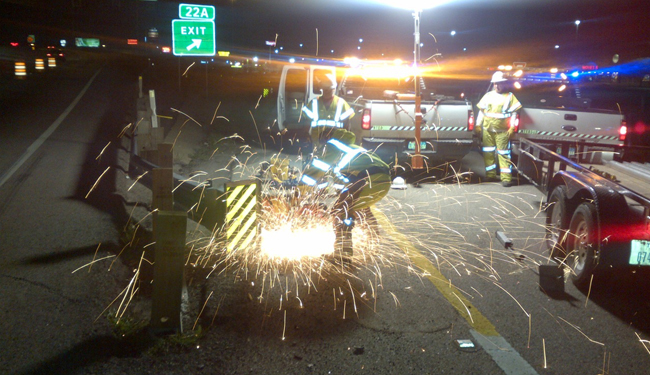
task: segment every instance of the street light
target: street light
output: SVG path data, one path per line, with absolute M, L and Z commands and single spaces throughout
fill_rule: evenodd
M 422 115 L 421 110 L 421 94 L 419 82 L 418 67 L 420 60 L 420 17 L 423 10 L 451 2 L 453 0 L 374 0 L 375 2 L 392 6 L 404 9 L 413 10 L 414 24 L 414 74 L 415 96 L 415 152 L 412 159 L 412 169 L 422 169 L 424 166 L 420 147 Z

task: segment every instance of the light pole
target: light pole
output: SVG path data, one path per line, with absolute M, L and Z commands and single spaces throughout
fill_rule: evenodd
M 415 105 L 414 111 L 415 119 L 415 150 L 412 160 L 411 167 L 414 169 L 420 169 L 424 168 L 420 145 L 421 135 L 421 125 L 423 116 L 421 110 L 421 94 L 419 80 L 418 67 L 420 60 L 420 17 L 423 10 L 453 1 L 451 0 L 374 0 L 377 2 L 404 9 L 413 10 L 414 24 L 414 67 Z

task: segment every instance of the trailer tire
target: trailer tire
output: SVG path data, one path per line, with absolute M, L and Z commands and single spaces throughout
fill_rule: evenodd
M 592 203 L 584 202 L 579 205 L 575 211 L 571 220 L 570 227 L 570 232 L 567 243 L 568 257 L 568 265 L 573 269 L 572 276 L 572 281 L 579 289 L 588 285 L 597 265 L 597 259 L 595 249 L 597 243 L 596 224 L 596 218 L 597 212 L 596 208 Z
M 549 199 L 546 210 L 546 242 L 547 246 L 550 251 L 550 257 L 554 259 L 558 258 L 561 262 L 566 256 L 566 246 L 567 230 L 569 229 L 571 214 L 569 210 L 569 202 L 567 196 L 567 187 L 564 185 L 559 185 L 553 190 Z

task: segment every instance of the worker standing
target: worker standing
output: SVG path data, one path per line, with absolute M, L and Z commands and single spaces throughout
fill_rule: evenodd
M 511 152 L 510 138 L 516 128 L 518 119 L 516 113 L 523 107 L 512 92 L 508 91 L 508 80 L 501 71 L 493 74 L 491 81 L 493 89 L 485 94 L 479 102 L 477 106 L 479 110 L 475 130 L 482 131 L 482 148 L 487 180 L 497 180 L 497 159 L 499 164 L 500 179 L 504 188 L 512 185 Z M 495 151 L 497 156 L 495 159 Z
M 311 122 L 309 132 L 311 139 L 313 148 L 318 148 L 329 139 L 328 134 L 334 129 L 341 128 L 349 130 L 349 121 L 354 115 L 354 111 L 344 99 L 334 94 L 337 86 L 335 75 L 330 73 L 315 79 L 319 80 L 318 85 L 322 91 L 322 95 L 312 100 L 308 105 L 303 107 L 303 112 Z
M 389 166 L 373 153 L 355 144 L 355 134 L 343 129 L 335 129 L 323 135 L 328 139 L 322 138 L 325 142 L 322 152 L 315 156 L 305 170 L 300 180 L 304 194 L 307 187 L 316 197 L 322 192 L 326 192 L 328 188 L 333 188 L 338 195 L 336 202 L 332 205 L 330 212 L 334 217 L 337 230 L 337 241 L 343 236 L 349 234 L 354 224 L 355 217 L 364 209 L 368 213 L 368 208 L 385 197 L 390 189 L 391 183 Z M 352 250 L 351 246 L 343 246 L 343 255 L 351 256 Z

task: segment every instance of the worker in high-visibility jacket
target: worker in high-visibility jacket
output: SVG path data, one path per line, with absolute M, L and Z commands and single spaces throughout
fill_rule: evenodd
M 389 166 L 373 153 L 359 146 L 354 144 L 355 136 L 352 132 L 342 129 L 336 129 L 328 134 L 329 138 L 324 145 L 322 152 L 314 157 L 301 176 L 300 183 L 301 193 L 305 193 L 309 190 L 316 195 L 331 188 L 335 190 L 338 196 L 330 211 L 335 218 L 335 227 L 347 230 L 351 228 L 357 215 L 364 209 L 367 213 L 369 207 L 376 203 L 386 196 L 391 186 L 390 171 Z M 351 256 L 352 247 L 344 248 L 343 252 Z M 337 230 L 337 235 L 341 232 Z
M 354 115 L 354 111 L 344 99 L 334 94 L 337 86 L 336 77 L 332 74 L 328 74 L 315 78 L 320 81 L 318 84 L 323 94 L 314 99 L 301 109 L 310 121 L 310 128 L 309 132 L 313 147 L 318 148 L 330 138 L 329 133 L 334 129 L 344 129 L 349 130 L 349 121 Z
M 475 131 L 482 131 L 482 148 L 485 164 L 486 176 L 487 180 L 497 180 L 497 160 L 501 182 L 505 188 L 512 185 L 512 169 L 510 137 L 516 129 L 517 113 L 522 107 L 519 101 L 512 92 L 508 92 L 508 80 L 501 71 L 493 74 L 491 81 L 493 89 L 485 94 L 477 105 L 479 111 L 476 123 Z M 495 151 L 497 156 L 495 159 Z

